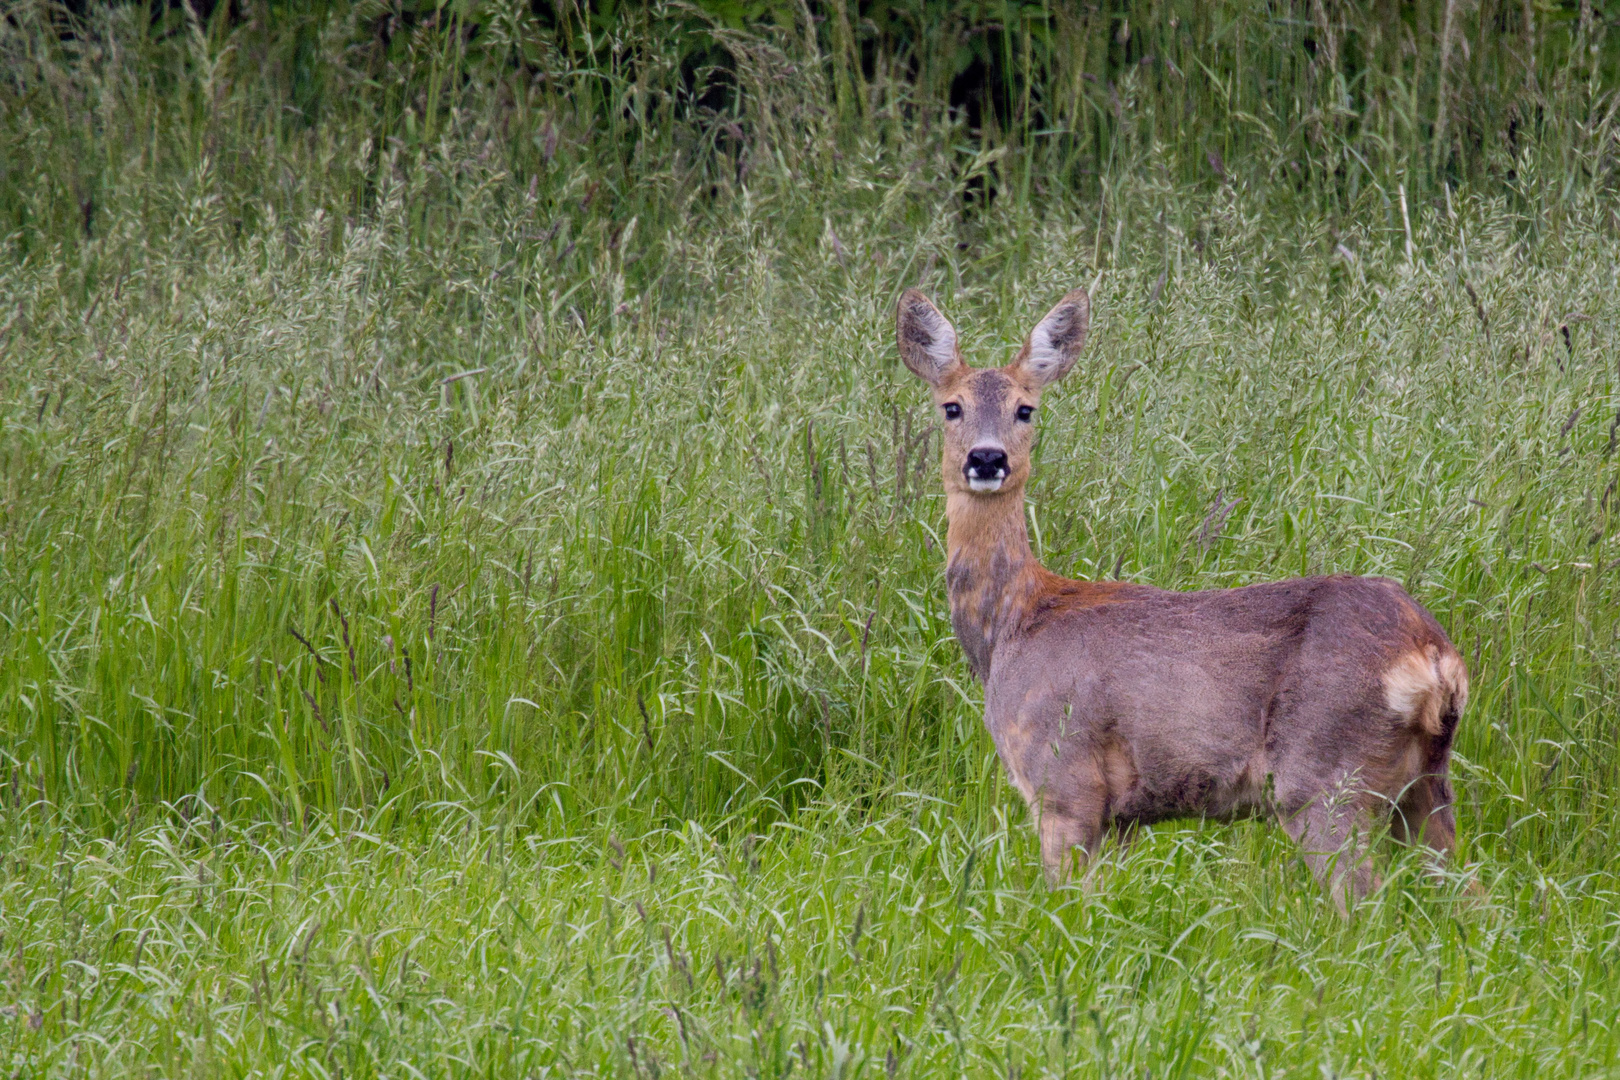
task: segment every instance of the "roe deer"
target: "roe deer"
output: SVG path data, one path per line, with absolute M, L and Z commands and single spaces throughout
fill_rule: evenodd
M 1402 842 L 1422 842 L 1438 857 L 1450 853 L 1456 838 L 1448 766 L 1453 734 L 1466 701 L 1468 678 L 1463 660 L 1432 616 L 1392 580 L 1342 574 L 1219 590 L 1180 593 L 1133 583 L 1072 581 L 1042 568 L 1030 549 L 1022 502 L 1041 391 L 1073 368 L 1087 337 L 1090 299 L 1076 288 L 1038 323 L 1009 365 L 972 369 L 962 359 L 953 327 L 922 293 L 908 289 L 896 312 L 899 348 L 906 367 L 931 385 L 945 432 L 942 469 L 948 522 L 946 576 L 952 626 L 973 673 L 983 683 L 986 725 L 1013 783 L 1031 808 L 1049 881 L 1065 879 L 1074 853 L 1094 853 L 1105 831 L 1181 816 L 1275 815 L 1303 848 L 1305 859 L 1341 911 L 1376 885 L 1364 840 L 1383 821 Z

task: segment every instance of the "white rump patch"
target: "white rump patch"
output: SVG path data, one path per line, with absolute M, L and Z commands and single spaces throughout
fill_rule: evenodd
M 1441 715 L 1447 704 L 1454 700 L 1455 707 L 1459 712 L 1466 701 L 1468 682 L 1466 670 L 1458 656 L 1450 652 L 1444 655 L 1433 645 L 1401 655 L 1384 673 L 1382 679 L 1387 704 L 1390 709 L 1430 735 L 1440 735 L 1442 731 Z

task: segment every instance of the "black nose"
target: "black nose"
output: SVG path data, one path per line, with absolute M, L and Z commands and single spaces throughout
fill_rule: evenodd
M 981 449 L 972 449 L 967 455 L 964 472 L 968 480 L 991 480 L 1005 478 L 1008 472 L 1008 460 L 1005 452 L 998 449 Z

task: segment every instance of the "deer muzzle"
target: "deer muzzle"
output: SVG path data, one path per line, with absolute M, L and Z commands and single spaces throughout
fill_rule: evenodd
M 1009 472 L 1008 458 L 1004 450 L 996 447 L 977 447 L 968 452 L 963 470 L 970 489 L 975 492 L 993 492 L 1001 487 Z

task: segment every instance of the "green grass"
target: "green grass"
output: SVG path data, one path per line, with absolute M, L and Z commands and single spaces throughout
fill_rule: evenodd
M 1 1029 L 11 1067 L 27 1075 L 497 1075 L 1155 1075 L 1601 1076 L 1615 1068 L 1613 882 L 1608 874 L 1495 867 L 1495 906 L 1470 910 L 1404 863 L 1350 925 L 1322 904 L 1281 831 L 1253 827 L 1161 828 L 1122 864 L 1105 869 L 1094 895 L 1041 887 L 1036 852 L 1017 816 L 981 821 L 919 794 L 874 813 L 827 807 L 742 841 L 722 841 L 697 823 L 620 842 L 560 831 L 521 830 L 456 805 L 425 812 L 404 830 L 356 815 L 300 835 L 269 825 L 158 824 L 87 842 L 8 820 L 8 854 L 34 854 L 34 865 L 9 877 L 3 895 L 14 1012 Z
M 1391 135 L 1387 157 L 1332 182 L 1290 168 L 1297 146 L 1191 110 L 1179 142 L 1152 135 L 1180 98 L 1131 97 L 1144 137 L 1083 158 L 1087 179 L 1045 181 L 1018 133 L 971 132 L 893 74 L 839 91 L 811 67 L 713 117 L 670 97 L 637 128 L 622 109 L 670 69 L 575 65 L 520 89 L 416 33 L 395 84 L 356 60 L 348 23 L 270 49 L 260 83 L 237 61 L 262 27 L 175 23 L 161 36 L 121 13 L 96 23 L 135 59 L 85 65 L 18 15 L 0 45 L 35 58 L 4 89 L 0 303 L 0 1067 L 7 1075 L 630 1075 L 1585 1076 L 1620 1074 L 1615 782 L 1620 658 L 1620 356 L 1609 93 L 1523 92 L 1544 110 L 1507 176 L 1494 150 L 1447 180 Z M 1446 625 L 1474 673 L 1458 744 L 1459 859 L 1439 882 L 1394 850 L 1381 854 L 1386 886 L 1345 923 L 1276 830 L 1260 824 L 1158 826 L 1082 889 L 1046 890 L 1020 801 L 1004 782 L 945 614 L 935 436 L 923 389 L 896 362 L 890 311 L 901 288 L 921 282 L 956 321 L 972 362 L 1001 362 L 1064 289 L 1092 286 L 1096 324 L 1085 360 L 1045 404 L 1029 511 L 1038 552 L 1058 572 L 1200 589 L 1330 570 L 1392 575 Z M 319 123 L 287 120 L 319 97 L 302 75 L 274 89 L 309 40 L 329 49 Z M 797 57 L 761 29 L 722 40 L 752 64 Z M 1234 138 L 1221 179 L 1202 164 L 1206 137 Z

